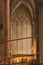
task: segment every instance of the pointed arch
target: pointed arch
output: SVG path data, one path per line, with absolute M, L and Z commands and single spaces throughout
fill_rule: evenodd
M 29 2 L 28 1 L 24 2 L 26 1 L 19 1 L 12 11 L 11 14 L 12 16 L 13 14 L 18 7 L 22 4 L 23 5 L 30 11 L 31 17 L 33 20 L 33 10 Z
M 14 19 L 13 22 L 11 22 L 12 23 L 11 25 L 11 39 L 15 39 L 16 38 L 18 39 L 18 38 L 32 37 L 32 25 L 31 25 L 31 18 L 32 18 L 33 14 L 32 14 L 32 9 L 30 7 L 28 7 L 29 6 L 27 2 L 21 1 L 16 5 L 16 7 L 14 8 L 14 11 L 12 12 L 12 17 L 14 17 Z M 15 46 L 14 45 L 12 45 L 13 46 L 12 49 L 15 47 L 15 49 L 12 51 L 12 56 L 14 54 L 15 55 L 15 54 L 22 54 L 22 55 L 25 54 L 26 55 L 27 54 L 27 55 L 29 54 L 32 53 L 31 47 L 32 47 L 32 38 L 30 40 L 28 39 L 28 40 L 22 40 L 22 41 L 20 41 L 19 40 L 17 42 L 14 42 L 15 43 Z M 24 46 L 24 43 L 25 43 L 25 46 Z M 30 43 L 29 45 L 28 43 Z M 14 50 L 15 52 L 13 52 Z M 23 13 L 25 13 L 23 14 Z M 30 17 L 31 16 L 31 18 Z M 18 43 L 16 44 L 16 43 Z M 19 47 L 19 46 L 21 46 Z M 28 47 L 28 46 L 30 46 Z M 26 4 L 25 4 L 26 3 Z M 29 9 L 30 9 L 30 10 Z M 29 10 L 29 11 L 28 10 Z M 21 11 L 22 11 L 22 12 Z M 30 12 L 30 13 L 29 12 Z M 25 14 L 25 15 L 24 14 Z M 22 16 L 22 17 L 21 16 Z M 13 24 L 13 25 L 12 25 Z M 27 48 L 26 48 L 27 47 Z M 29 50 L 28 50 L 29 49 Z

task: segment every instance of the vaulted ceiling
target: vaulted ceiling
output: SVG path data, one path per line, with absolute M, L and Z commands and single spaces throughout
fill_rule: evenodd
M 25 4 L 27 2 L 31 3 L 31 5 L 33 8 L 34 10 L 35 6 L 34 0 L 11 0 L 11 12 L 13 10 L 18 3 L 19 2 L 21 1 L 25 1 Z
M 43 0 L 24 0 L 27 1 L 31 1 L 29 2 L 33 3 L 33 7 L 34 5 L 33 1 L 37 2 L 36 3 L 36 7 L 37 5 L 38 4 L 43 5 Z M 15 5 L 20 1 L 23 1 L 21 0 L 11 0 L 11 11 Z
M 26 4 L 26 1 L 29 2 L 30 1 L 30 2 L 32 5 L 33 9 L 35 9 L 35 12 L 38 13 L 38 9 L 39 5 L 43 5 L 43 0 L 18 0 L 11 0 L 11 12 L 12 12 L 19 1 L 25 1 Z M 36 10 L 35 8 L 36 6 Z M 38 14 L 37 13 L 37 15 L 38 15 Z M 13 15 L 12 16 L 13 18 Z
M 11 0 L 11 15 L 13 18 L 14 11 L 15 11 L 18 6 L 19 8 L 19 5 L 23 5 L 27 7 L 27 9 L 28 7 L 31 13 L 33 18 L 33 11 L 35 14 L 35 1 L 33 0 L 12 0 L 14 1 Z M 13 13 L 12 14 L 12 12 L 13 12 Z

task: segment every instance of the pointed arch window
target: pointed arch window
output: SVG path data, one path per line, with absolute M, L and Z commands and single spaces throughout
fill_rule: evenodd
M 32 54 L 32 38 L 26 39 L 24 38 L 31 37 L 32 37 L 32 25 L 31 18 L 30 14 L 28 10 L 25 6 L 21 4 L 15 11 L 13 15 L 14 17 L 12 22 L 11 23 L 11 39 L 17 39 L 21 38 L 21 40 L 13 41 L 12 44 L 13 45 L 12 48 L 12 54 L 16 55 L 17 54 Z M 23 38 L 25 39 L 22 39 Z
M 33 53 L 32 50 L 33 38 L 32 39 L 33 35 L 33 25 L 32 21 L 33 15 L 32 9 L 28 2 L 26 0 L 26 4 L 25 5 L 25 1 L 20 1 L 18 4 L 13 10 L 11 14 L 11 40 L 16 40 L 11 42 L 12 45 L 11 50 L 12 52 L 10 53 L 14 56 L 15 56 L 19 57 L 20 56 L 19 60 L 17 59 L 19 58 L 15 58 L 14 61 L 16 62 L 17 61 L 18 62 L 20 60 L 21 61 L 20 59 L 25 56 L 25 57 L 30 56 L 31 60 L 33 58 L 31 57 Z M 28 59 L 29 61 L 29 58 Z

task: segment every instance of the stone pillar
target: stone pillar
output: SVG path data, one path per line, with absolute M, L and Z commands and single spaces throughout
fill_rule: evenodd
M 5 28 L 5 34 L 4 32 L 5 36 L 5 39 L 7 42 L 6 41 L 4 47 L 5 51 L 5 57 L 9 57 L 10 55 L 10 42 L 7 41 L 10 40 L 10 0 L 5 0 L 5 26 L 4 24 Z M 6 59 L 5 61 L 5 65 L 7 62 L 9 64 L 10 63 L 10 59 Z
M 7 32 L 8 36 L 7 34 L 7 40 L 10 40 L 10 35 L 11 37 L 10 32 L 10 0 L 7 0 L 7 8 L 6 9 L 7 13 L 6 11 L 7 17 L 7 24 L 6 22 L 7 26 Z M 7 52 L 8 56 L 9 57 L 11 53 L 10 43 L 12 42 L 7 42 L 7 50 L 8 54 Z

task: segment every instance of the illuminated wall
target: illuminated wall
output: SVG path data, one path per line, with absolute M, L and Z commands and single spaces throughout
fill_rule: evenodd
M 28 37 L 32 37 L 32 25 L 31 18 L 28 11 L 25 7 L 26 6 L 20 5 L 20 7 L 18 7 L 14 13 L 13 17 L 14 15 L 14 19 L 15 20 L 11 21 L 11 37 L 12 41 L 14 39 L 24 38 Z M 30 39 L 25 39 L 13 41 L 12 44 L 12 49 L 11 47 L 12 51 L 12 55 L 19 54 L 32 54 L 32 38 L 28 38 Z

